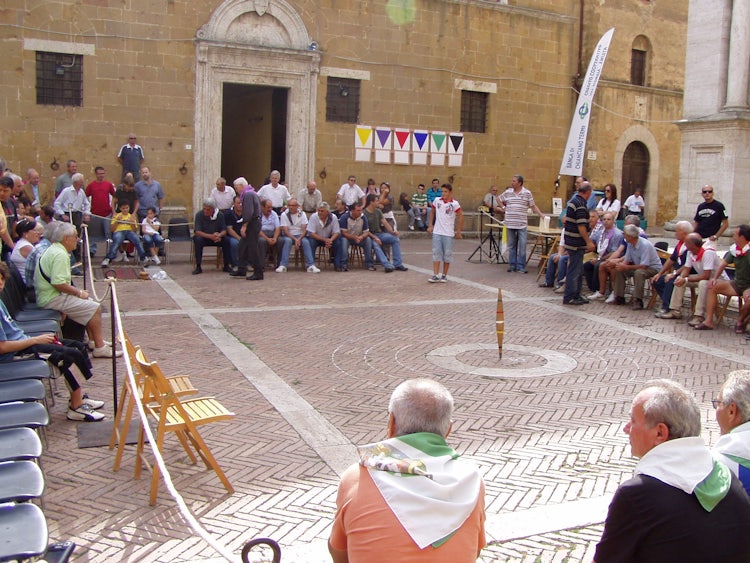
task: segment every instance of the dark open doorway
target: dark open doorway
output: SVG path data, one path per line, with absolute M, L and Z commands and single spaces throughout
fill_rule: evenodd
M 628 145 L 623 156 L 622 183 L 620 196 L 621 202 L 624 202 L 629 196 L 633 194 L 636 188 L 640 188 L 644 199 L 648 198 L 646 191 L 649 170 L 650 158 L 648 148 L 641 142 L 635 141 Z
M 288 89 L 243 84 L 223 83 L 222 143 L 221 174 L 231 184 L 238 176 L 243 176 L 256 188 L 262 185 L 272 169 L 281 171 L 282 182 L 285 178 L 286 154 Z

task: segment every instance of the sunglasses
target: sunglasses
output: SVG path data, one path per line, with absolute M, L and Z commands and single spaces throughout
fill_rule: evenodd
M 702 190 L 703 195 L 704 194 L 713 193 L 713 190 Z

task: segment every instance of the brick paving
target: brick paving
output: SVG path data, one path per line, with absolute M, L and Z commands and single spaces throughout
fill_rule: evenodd
M 203 435 L 237 491 L 229 496 L 213 473 L 188 463 L 179 442 L 168 436 L 164 453 L 174 484 L 198 519 L 229 550 L 238 554 L 243 542 L 257 535 L 275 538 L 283 547 L 283 561 L 327 561 L 325 543 L 333 513 L 338 474 L 353 459 L 353 446 L 383 438 L 387 400 L 393 388 L 407 377 L 429 376 L 442 381 L 454 395 L 457 407 L 451 445 L 481 468 L 486 481 L 489 545 L 480 561 L 587 561 L 598 538 L 608 495 L 631 474 L 634 463 L 622 428 L 632 397 L 642 382 L 655 377 L 671 377 L 694 389 L 703 409 L 704 437 L 712 444 L 719 435 L 709 402 L 729 370 L 749 367 L 746 340 L 733 334 L 728 324 L 713 332 L 695 332 L 682 321 L 658 320 L 650 312 L 596 303 L 577 308 L 561 306 L 561 297 L 537 286 L 534 274 L 508 274 L 504 265 L 465 262 L 478 241 L 458 241 L 448 284 L 427 284 L 432 259 L 428 239 L 411 238 L 401 242 L 409 272 L 326 271 L 315 276 L 295 269 L 285 274 L 267 273 L 263 283 L 230 279 L 206 259 L 202 276 L 191 276 L 186 246 L 173 245 L 166 281 L 122 280 L 117 286 L 127 332 L 166 373 L 188 373 L 203 395 L 213 395 L 237 415 L 233 421 L 204 427 Z M 148 506 L 149 479 L 133 480 L 134 446 L 128 446 L 119 473 L 112 472 L 113 453 L 106 447 L 77 449 L 76 424 L 65 420 L 64 391 L 53 410 L 44 462 L 47 484 L 45 511 L 53 540 L 73 539 L 78 545 L 76 561 L 219 561 L 219 555 L 189 528 L 162 483 L 156 507 Z M 111 363 L 96 359 L 96 376 L 86 387 L 91 395 L 111 401 Z M 494 320 L 497 286 L 503 289 L 506 319 L 505 352 L 501 362 L 497 357 Z M 539 355 L 546 350 L 560 355 L 572 368 L 534 377 L 533 370 L 558 364 Z M 435 362 L 434 350 L 456 346 L 454 364 Z M 112 419 L 112 405 L 103 410 Z

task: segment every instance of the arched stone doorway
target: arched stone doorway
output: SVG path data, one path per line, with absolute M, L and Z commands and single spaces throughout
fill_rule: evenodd
M 613 167 L 614 171 L 613 178 L 621 180 L 618 189 L 619 195 L 622 203 L 634 191 L 634 187 L 637 182 L 642 182 L 642 188 L 646 205 L 645 214 L 650 224 L 656 224 L 657 213 L 659 209 L 660 181 L 660 153 L 658 145 L 654 136 L 649 129 L 641 125 L 633 125 L 624 131 L 617 141 L 615 149 Z M 636 161 L 641 163 L 635 172 L 633 169 L 634 156 Z M 643 166 L 644 148 L 647 161 L 647 165 Z
M 650 194 L 646 192 L 649 174 L 650 157 L 648 149 L 645 144 L 636 141 L 629 144 L 626 149 L 623 156 L 623 164 L 621 184 L 621 201 L 624 202 L 636 189 L 640 189 L 644 198 L 648 198 Z
M 320 56 L 316 50 L 310 48 L 312 41 L 299 14 L 285 0 L 227 0 L 216 8 L 209 21 L 198 31 L 196 41 L 196 91 L 193 204 L 196 209 L 213 186 L 217 176 L 226 172 L 229 183 L 238 175 L 245 175 L 253 185 L 263 180 L 271 168 L 279 168 L 291 191 L 299 190 L 312 175 L 314 167 L 316 98 Z

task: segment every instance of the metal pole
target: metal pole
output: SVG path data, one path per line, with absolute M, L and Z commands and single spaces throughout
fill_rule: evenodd
M 111 328 L 112 368 L 113 394 L 113 398 L 114 412 L 117 413 L 118 409 L 118 403 L 117 392 L 118 388 L 117 381 L 117 359 L 115 351 L 116 343 L 116 333 L 117 335 L 116 327 L 117 319 L 115 313 L 115 292 L 110 290 L 110 304 Z M 111 280 L 110 283 L 114 283 Z M 125 439 L 123 436 L 121 439 Z

